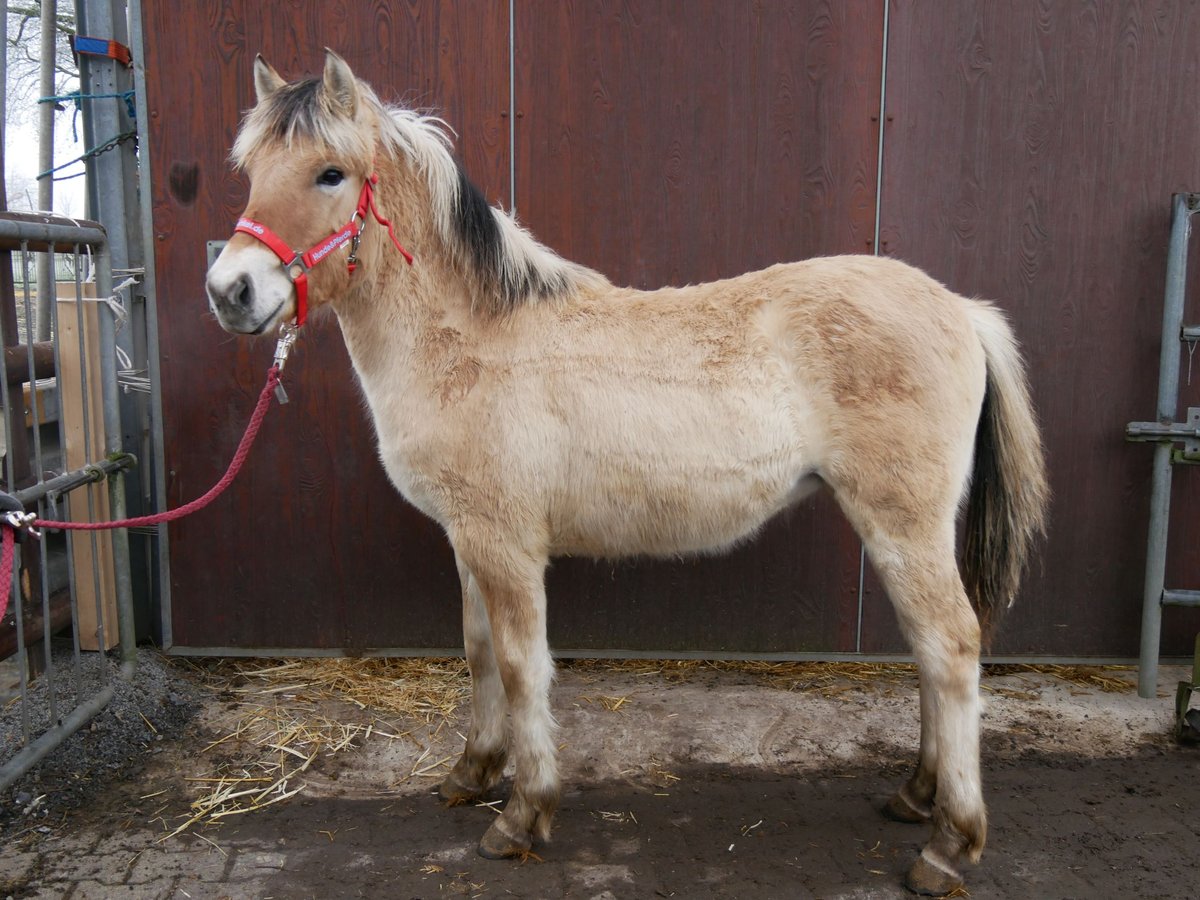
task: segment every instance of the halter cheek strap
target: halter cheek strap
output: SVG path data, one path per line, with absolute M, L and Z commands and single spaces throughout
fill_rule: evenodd
M 357 266 L 357 252 L 368 213 L 381 225 L 385 227 L 393 244 L 409 265 L 413 265 L 413 259 L 396 238 L 392 224 L 379 213 L 374 200 L 374 187 L 378 182 L 378 174 L 372 173 L 364 182 L 355 212 L 347 224 L 331 234 L 306 251 L 296 251 L 266 225 L 245 217 L 238 219 L 234 232 L 246 234 L 261 242 L 281 260 L 285 272 L 294 284 L 296 292 L 296 311 L 295 328 L 303 325 L 307 317 L 308 271 L 335 251 L 349 243 L 351 248 L 347 263 L 349 273 L 353 274 Z

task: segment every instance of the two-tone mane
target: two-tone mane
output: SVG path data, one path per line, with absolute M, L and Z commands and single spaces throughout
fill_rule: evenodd
M 382 102 L 368 84 L 358 81 L 359 101 L 369 109 L 377 126 L 375 135 L 346 121 L 331 104 L 319 78 L 310 78 L 282 86 L 248 113 L 230 155 L 235 165 L 242 170 L 265 148 L 281 146 L 290 149 L 319 147 L 333 159 L 356 162 L 370 169 L 378 151 L 401 159 L 427 183 L 431 216 L 439 235 L 465 275 L 475 280 L 474 302 L 483 312 L 502 313 L 524 304 L 568 298 L 582 289 L 598 289 L 609 283 L 600 273 L 566 260 L 534 239 L 510 214 L 490 204 L 453 154 L 452 129 L 440 118 Z

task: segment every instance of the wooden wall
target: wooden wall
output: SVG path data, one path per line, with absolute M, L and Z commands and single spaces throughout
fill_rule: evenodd
M 246 195 L 225 161 L 241 111 L 252 104 L 251 61 L 260 50 L 285 76 L 319 71 L 324 46 L 334 47 L 385 97 L 436 109 L 458 130 L 464 165 L 493 200 L 512 206 L 542 241 L 621 282 L 647 287 L 711 279 L 786 260 L 831 253 L 873 252 L 878 202 L 881 251 L 922 266 L 960 292 L 993 298 L 1010 313 L 1026 345 L 1049 446 L 1056 499 L 1051 540 L 995 648 L 1008 654 L 1130 655 L 1136 652 L 1151 451 L 1122 441 L 1124 423 L 1153 416 L 1169 194 L 1200 185 L 1200 121 L 1191 115 L 1200 11 L 1194 2 L 1083 4 L 892 1 L 885 43 L 883 0 L 728 3 L 722 0 L 528 1 L 505 2 L 227 2 L 214 6 L 145 0 L 149 134 L 170 504 L 192 498 L 218 477 L 235 445 L 270 358 L 271 342 L 234 341 L 206 313 L 202 290 L 205 240 L 227 237 Z M 292 404 L 272 412 L 244 479 L 220 508 L 171 527 L 170 643 L 181 652 L 203 649 L 457 647 L 459 608 L 452 559 L 441 534 L 399 499 L 385 482 L 336 326 L 332 321 L 308 328 L 288 374 Z M 779 652 L 900 650 L 890 610 L 868 570 L 860 593 L 860 544 L 827 499 L 817 499 L 729 557 L 672 563 L 557 562 L 550 575 L 552 643 L 559 648 Z M 1182 471 L 1174 526 L 1172 586 L 1200 587 L 1194 480 Z M 1200 619 L 1170 614 L 1165 649 L 1183 652 Z M 880 85 L 886 90 L 882 195 L 877 196 Z
M 1076 3 L 994 2 L 935 4 L 896 0 L 890 10 L 881 250 L 924 268 L 959 292 L 993 299 L 1010 313 L 1025 347 L 1047 445 L 1054 499 L 1049 540 L 995 646 L 997 652 L 1136 656 L 1148 516 L 1151 447 L 1123 441 L 1125 423 L 1154 418 L 1171 193 L 1200 187 L 1200 118 L 1194 114 L 1200 6 L 1193 2 L 1148 4 L 1137 2 Z M 1178 471 L 1168 586 L 1200 588 L 1199 471 Z M 885 598 L 872 577 L 864 597 L 864 649 L 897 647 Z M 1168 610 L 1163 644 L 1176 654 L 1188 651 L 1200 626 L 1200 617 Z M 1200 402 L 1200 369 L 1189 393 L 1193 404 Z

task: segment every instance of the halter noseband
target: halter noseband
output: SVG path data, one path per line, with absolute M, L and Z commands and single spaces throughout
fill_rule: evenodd
M 260 241 L 281 259 L 285 273 L 294 284 L 296 292 L 296 309 L 295 328 L 303 325 L 307 315 L 308 271 L 335 251 L 350 242 L 351 248 L 347 261 L 348 271 L 353 275 L 358 261 L 357 254 L 362 232 L 366 224 L 368 212 L 380 224 L 386 227 L 390 239 L 410 266 L 414 260 L 396 238 L 390 221 L 382 217 L 375 204 L 373 187 L 378 181 L 378 175 L 372 173 L 364 182 L 356 210 L 346 225 L 331 234 L 306 251 L 296 251 L 267 226 L 245 217 L 239 219 L 234 229 L 235 233 L 244 233 Z

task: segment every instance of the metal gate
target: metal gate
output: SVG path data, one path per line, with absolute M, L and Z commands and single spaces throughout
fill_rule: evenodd
M 131 387 L 143 377 L 118 350 L 117 331 L 130 320 L 128 304 L 114 289 L 108 238 L 101 225 L 48 216 L 1 213 L 0 218 L 0 334 L 3 338 L 5 373 L 0 392 L 3 408 L 3 490 L 40 518 L 81 522 L 123 517 L 126 503 L 123 473 L 135 460 L 122 450 L 121 383 Z M 113 698 L 117 679 L 132 677 L 135 663 L 135 636 L 127 534 L 120 531 L 76 537 L 70 532 L 48 533 L 17 545 L 8 610 L 0 621 L 0 660 L 16 704 L 4 702 L 0 717 L 4 742 L 0 749 L 0 791 L 7 787 L 97 713 Z M 33 272 L 37 255 L 49 255 L 57 289 L 50 307 L 52 341 L 35 341 Z

